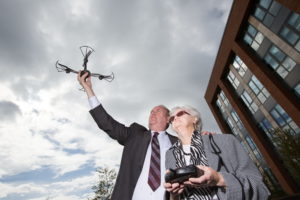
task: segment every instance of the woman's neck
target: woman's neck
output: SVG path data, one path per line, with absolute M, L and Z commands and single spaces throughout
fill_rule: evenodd
M 191 140 L 193 132 L 194 132 L 194 128 L 192 127 L 186 127 L 188 128 L 183 128 L 179 129 L 178 134 L 178 136 L 183 146 L 184 145 L 189 145 L 191 144 Z

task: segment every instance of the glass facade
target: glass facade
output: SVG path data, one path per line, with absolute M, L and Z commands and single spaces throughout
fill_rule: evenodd
M 250 136 L 248 134 L 245 138 L 247 142 L 251 148 L 252 152 L 255 154 L 256 158 L 260 160 L 261 158 L 262 160 L 262 156 L 260 152 L 259 152 L 257 147 L 252 139 L 253 138 L 248 137 Z
M 277 152 L 284 164 L 284 165 L 288 170 L 297 183 L 300 181 L 300 172 L 299 174 L 300 162 L 299 152 L 300 148 L 299 146 L 300 138 L 300 129 L 296 124 L 284 110 L 280 105 L 276 104 L 271 110 L 270 113 L 272 117 L 271 119 L 264 118 L 259 124 L 262 129 L 267 135 L 274 146 L 274 150 Z M 277 126 L 272 126 L 270 120 L 275 120 Z
M 269 138 L 273 143 L 276 147 L 276 144 L 274 138 L 275 138 L 274 134 L 274 130 L 278 129 L 278 128 L 282 130 L 287 130 L 293 135 L 295 135 L 300 134 L 300 130 L 298 126 L 296 124 L 284 110 L 280 105 L 276 104 L 271 110 L 270 113 L 272 117 L 273 121 L 274 119 L 276 123 L 276 126 L 272 126 L 269 120 L 265 118 L 259 122 L 259 124 L 260 126 L 267 135 Z
M 282 28 L 280 32 L 280 36 L 292 46 L 298 51 L 300 52 L 300 15 L 297 13 L 293 13 L 295 12 L 291 13 L 289 18 L 287 20 L 284 27 Z
M 269 119 L 268 121 L 265 117 L 259 124 L 260 126 L 267 135 L 272 142 L 273 140 L 273 135 L 272 133 L 273 127 L 269 121 Z
M 275 1 L 271 0 L 260 0 L 253 14 L 255 18 L 262 22 L 265 26 L 269 27 L 273 24 L 274 20 L 278 13 L 281 8 L 281 5 Z
M 268 186 L 271 191 L 276 191 L 281 190 L 277 180 L 276 178 L 266 163 L 261 153 L 253 140 L 250 135 L 245 128 L 242 122 L 236 112 L 231 105 L 228 100 L 223 91 L 221 91 L 218 95 L 217 99 L 216 104 L 222 114 L 224 120 L 226 121 L 232 132 L 240 142 L 243 147 L 258 168 L 261 173 L 263 176 L 265 182 Z
M 277 74 L 283 78 L 284 79 L 293 69 L 296 65 L 296 62 L 289 57 L 284 53 L 279 48 L 274 45 L 272 45 L 269 49 L 264 58 L 265 62 L 275 70 Z
M 234 87 L 236 89 L 237 89 L 240 83 L 238 79 L 234 74 L 232 71 L 230 71 L 227 77 L 228 79 Z
M 282 188 L 287 192 L 300 185 L 300 127 L 298 115 L 299 111 L 296 100 L 300 98 L 300 15 L 292 11 L 298 9 L 290 6 L 298 5 L 296 1 L 281 1 L 282 5 L 276 0 L 258 0 L 252 1 L 235 1 L 234 14 L 229 17 L 230 24 L 240 24 L 240 27 L 230 25 L 231 30 L 226 29 L 223 40 L 227 41 L 221 45 L 215 66 L 219 71 L 215 70 L 212 76 L 219 78 L 217 83 L 213 78 L 210 82 L 207 98 L 210 104 L 216 104 L 215 108 L 220 117 L 226 124 L 223 128 L 228 129 L 238 138 L 244 148 L 262 173 L 267 184 L 272 193 L 272 199 L 283 195 Z M 271 170 L 265 161 L 264 156 L 270 163 Z M 272 173 L 273 172 L 280 181 L 281 187 Z M 227 99 L 224 92 L 231 97 Z M 214 95 L 209 92 L 212 88 Z M 239 13 L 242 9 L 246 12 Z
M 296 134 L 300 133 L 300 129 L 296 124 L 284 110 L 280 105 L 276 103 L 276 102 L 272 97 L 274 104 L 271 108 L 268 104 L 269 109 L 265 108 L 263 105 L 268 99 L 271 95 L 261 82 L 257 78 L 256 76 L 252 74 L 249 69 L 250 78 L 248 81 L 240 78 L 245 83 L 241 83 L 243 88 L 242 92 L 236 94 L 242 98 L 242 100 L 253 115 L 259 110 L 264 109 L 270 114 L 264 117 L 272 117 L 278 126 L 280 128 L 284 129 L 288 129 L 292 131 L 292 133 Z M 271 123 L 265 118 L 262 120 L 256 120 L 267 135 L 272 140 L 272 136 L 270 130 L 278 127 L 272 127 Z M 276 55 L 279 60 L 283 61 L 287 59 L 286 55 L 282 53 L 279 49 L 272 47 L 270 51 L 272 55 Z M 236 83 L 237 78 L 232 71 L 229 71 L 227 78 L 232 85 L 236 90 L 238 85 Z M 235 66 L 244 66 L 244 69 L 248 69 L 241 59 L 237 55 L 233 62 Z M 229 105 L 228 99 L 227 99 L 222 91 L 220 94 L 221 99 L 223 100 L 225 105 Z M 237 114 L 233 111 L 232 117 L 237 124 L 238 120 Z M 300 82 L 295 88 L 296 94 L 300 89 Z M 257 104 L 258 100 L 262 104 L 260 105 Z M 235 67 L 235 69 L 240 69 L 239 67 Z M 246 73 L 244 72 L 241 74 L 243 75 Z M 240 84 L 240 81 L 237 83 Z M 258 106 L 262 106 L 261 108 Z M 240 127 L 240 123 L 238 126 Z
M 241 97 L 243 101 L 249 109 L 253 115 L 258 109 L 258 106 L 257 105 L 253 100 L 253 98 L 249 95 L 247 91 L 244 90 L 242 94 L 241 93 Z
M 243 39 L 244 39 L 244 42 L 250 46 L 250 47 L 256 51 L 258 50 L 264 39 L 264 35 L 251 25 L 249 25 L 245 35 Z
M 285 148 L 281 139 L 276 132 L 277 131 L 284 132 L 284 137 L 287 137 L 289 134 L 294 135 L 299 135 L 300 131 L 299 127 L 297 125 L 285 111 L 276 101 L 256 76 L 252 73 L 238 56 L 235 57 L 231 66 L 230 64 L 231 69 L 227 75 L 227 79 L 233 87 L 237 96 L 241 97 L 241 99 L 252 114 L 254 120 L 263 131 L 266 134 L 278 155 L 283 160 L 287 160 L 284 164 L 291 174 L 295 176 L 295 168 L 289 163 L 292 159 L 293 163 L 296 158 L 292 156 L 286 157 L 284 152 Z M 252 139 L 245 129 L 239 117 L 232 107 L 223 107 L 219 105 L 221 112 L 228 114 L 223 116 L 233 133 L 241 139 L 242 144 L 249 153 L 250 157 L 258 163 L 262 159 L 262 155 Z M 268 55 L 279 63 L 276 67 L 276 69 L 284 63 L 289 63 L 293 67 L 295 66 L 295 62 L 290 60 L 291 59 L 273 44 L 268 51 Z M 230 105 L 224 93 L 220 92 L 218 101 L 226 101 L 222 104 Z M 295 88 L 296 94 L 300 88 L 300 82 Z M 243 73 L 232 72 L 233 69 L 238 70 Z M 270 176 L 270 181 L 274 182 L 275 178 Z M 264 169 L 265 174 L 270 174 Z M 241 70 L 241 66 L 245 69 L 247 70 Z M 285 133 L 284 131 L 288 131 L 289 133 Z M 238 85 L 236 84 L 238 79 Z M 270 102 L 267 105 L 266 102 Z M 300 166 L 300 160 L 299 162 L 299 168 Z
M 241 77 L 243 77 L 245 74 L 248 68 L 247 67 L 241 59 L 237 56 L 235 56 L 233 63 L 234 68 L 235 68 Z
M 298 134 L 300 133 L 300 129 L 299 128 L 296 124 L 285 111 L 281 106 L 277 104 L 271 111 L 270 113 L 280 127 L 280 128 L 285 129 L 291 130 L 293 134 Z
M 298 96 L 299 98 L 300 96 L 300 83 L 299 83 L 295 86 L 294 90 L 295 92 Z
M 299 96 L 299 90 L 295 84 L 300 80 L 299 64 L 296 58 L 298 52 L 300 52 L 300 15 L 284 7 L 279 3 L 274 0 L 258 0 L 249 20 L 249 23 L 242 37 L 244 43 L 245 43 L 255 51 L 258 57 L 264 61 L 278 76 L 278 77 L 284 81 L 285 85 L 294 90 L 297 96 Z M 244 95 L 243 99 L 247 100 L 247 94 Z M 264 96 L 260 96 L 260 100 L 264 100 Z M 283 40 L 278 41 L 278 37 Z M 290 46 L 294 49 L 292 52 Z M 297 78 L 295 73 L 299 74 Z M 248 105 L 250 105 L 245 101 L 243 101 Z
M 263 103 L 267 100 L 270 95 L 270 94 L 267 90 L 261 83 L 253 74 L 251 78 L 251 79 L 248 84 L 249 86 L 256 95 L 258 99 L 259 99 L 261 103 Z

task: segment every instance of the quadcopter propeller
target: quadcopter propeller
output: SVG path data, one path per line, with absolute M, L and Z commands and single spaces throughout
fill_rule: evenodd
M 94 52 L 94 51 L 95 50 L 88 46 L 82 46 L 81 45 L 80 50 L 84 58 L 83 61 L 83 65 L 82 65 L 84 69 L 81 71 L 80 76 L 87 72 L 88 74 L 87 78 L 88 76 L 97 77 L 100 79 L 98 80 L 103 80 L 103 79 L 109 82 L 113 81 L 114 77 L 114 74 L 112 73 L 109 75 L 104 75 L 97 73 L 92 73 L 88 70 L 87 69 L 87 65 L 89 56 Z M 78 74 L 80 72 L 72 69 L 72 68 L 58 62 L 60 61 L 58 59 L 55 65 L 58 72 L 63 72 L 70 73 L 70 72 Z
M 80 76 L 81 76 L 86 72 L 88 72 L 88 76 L 90 76 L 91 73 L 87 69 L 88 58 L 94 50 L 91 47 L 87 46 L 82 46 L 81 45 L 80 50 L 84 58 L 83 65 L 82 65 L 84 69 L 81 73 Z

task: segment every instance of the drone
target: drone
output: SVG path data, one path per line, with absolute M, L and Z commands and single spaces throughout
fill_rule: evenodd
M 89 56 L 94 52 L 94 49 L 88 46 L 80 46 L 80 50 L 84 58 L 83 61 L 83 66 L 82 64 L 83 69 L 80 73 L 80 77 L 81 76 L 87 72 L 88 74 L 87 78 L 88 77 L 92 76 L 93 77 L 98 77 L 100 81 L 101 80 L 105 80 L 109 82 L 110 82 L 114 79 L 114 75 L 112 72 L 111 75 L 104 75 L 97 73 L 92 73 L 88 70 L 87 69 L 87 65 Z M 63 72 L 70 73 L 70 72 L 78 74 L 80 72 L 72 69 L 72 68 L 58 62 L 60 61 L 58 59 L 55 65 L 58 72 Z

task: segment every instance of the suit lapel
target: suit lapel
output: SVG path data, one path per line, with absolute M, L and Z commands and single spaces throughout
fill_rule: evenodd
M 167 134 L 172 145 L 176 142 L 177 142 L 178 138 L 169 134 L 167 131 L 166 134 Z
M 141 147 L 142 157 L 144 159 L 141 159 L 141 164 L 140 162 L 141 167 L 143 166 L 147 151 L 149 145 L 151 140 L 151 131 L 147 130 L 149 131 L 145 131 L 143 135 L 143 139 L 139 142 L 141 142 L 139 146 Z

